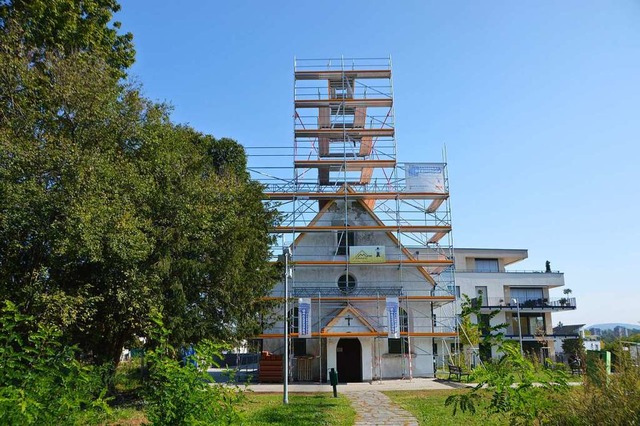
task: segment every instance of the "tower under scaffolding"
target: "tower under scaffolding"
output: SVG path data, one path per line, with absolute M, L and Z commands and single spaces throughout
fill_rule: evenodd
M 335 59 L 296 59 L 294 65 L 294 136 L 292 146 L 247 147 L 251 175 L 265 185 L 265 200 L 281 212 L 281 222 L 271 230 L 277 238 L 272 252 L 274 262 L 287 246 L 293 271 L 289 280 L 289 295 L 284 295 L 284 285 L 276 286 L 271 297 L 291 300 L 288 327 L 292 379 L 304 381 L 326 381 L 329 368 L 337 368 L 341 381 L 365 381 L 396 377 L 433 376 L 436 366 L 451 356 L 449 342 L 457 349 L 455 290 L 447 163 L 397 162 L 391 59 Z M 261 335 L 264 350 L 277 354 L 283 351 L 284 324 L 281 320 Z M 400 333 L 392 333 L 396 320 Z M 434 308 L 440 308 L 437 319 Z

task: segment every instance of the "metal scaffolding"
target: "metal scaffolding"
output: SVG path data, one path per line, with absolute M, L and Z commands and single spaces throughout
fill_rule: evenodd
M 406 327 L 400 334 L 408 339 L 409 352 L 435 356 L 434 347 L 416 343 L 416 337 L 429 337 L 432 343 L 437 339 L 457 340 L 453 245 L 448 177 L 446 163 L 397 163 L 391 58 L 295 59 L 294 64 L 293 146 L 247 147 L 251 175 L 264 185 L 265 201 L 280 211 L 282 221 L 271 230 L 277 238 L 272 251 L 274 262 L 284 246 L 290 248 L 294 272 L 289 282 L 290 294 L 274 291 L 273 298 L 310 297 L 314 307 L 313 338 L 318 340 L 322 357 L 322 338 L 342 336 L 340 325 L 330 323 L 343 310 L 350 308 L 371 331 L 343 334 L 372 336 L 376 339 L 374 377 L 382 378 L 380 339 L 386 339 L 384 297 L 397 296 L 405 312 L 410 312 Z M 301 271 L 343 268 L 346 276 L 365 267 L 398 270 L 397 277 L 388 280 L 383 273 L 357 282 L 337 283 L 320 278 L 295 281 Z M 364 235 L 384 235 L 397 250 L 386 253 L 384 262 L 363 265 L 355 262 L 349 252 Z M 411 179 L 415 166 L 441 167 L 442 185 L 436 189 L 417 186 Z M 412 377 L 412 356 L 405 356 L 403 344 L 403 376 Z M 450 306 L 450 313 L 442 318 L 435 318 L 433 308 Z M 290 322 L 289 336 L 297 337 L 296 318 Z M 282 333 L 265 332 L 261 338 L 282 338 Z M 306 235 L 326 236 L 307 241 Z M 324 376 L 321 360 L 319 371 L 321 381 Z M 353 221 L 354 213 L 366 219 Z M 332 220 L 322 219 L 330 211 Z M 343 219 L 336 221 L 336 214 L 343 214 Z

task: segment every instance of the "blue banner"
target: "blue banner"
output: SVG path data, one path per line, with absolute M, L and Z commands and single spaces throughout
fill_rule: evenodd
M 400 336 L 399 308 L 399 302 L 397 297 L 386 297 L 386 304 L 388 319 L 388 338 L 399 338 Z
M 311 298 L 299 298 L 298 303 L 298 315 L 299 315 L 298 328 L 299 338 L 311 338 Z

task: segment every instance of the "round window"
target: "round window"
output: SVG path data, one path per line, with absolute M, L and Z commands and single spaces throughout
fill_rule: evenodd
M 356 281 L 354 277 L 352 275 L 348 274 L 343 274 L 338 280 L 338 286 L 340 290 L 344 293 L 350 293 L 354 290 L 356 285 Z

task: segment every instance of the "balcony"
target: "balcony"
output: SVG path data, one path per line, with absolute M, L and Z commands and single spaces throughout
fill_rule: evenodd
M 529 312 L 547 312 L 571 310 L 576 310 L 576 299 L 563 297 L 561 298 L 547 298 L 535 299 L 519 300 L 519 305 L 520 311 L 524 313 Z M 503 298 L 489 298 L 481 302 L 481 310 L 501 310 L 509 312 L 516 312 L 518 308 L 516 303 L 512 299 L 506 300 Z M 473 303 L 478 303 L 479 299 L 473 299 Z
M 463 281 L 467 280 L 476 282 L 481 280 L 490 284 L 487 285 L 496 285 L 514 287 L 541 287 L 554 288 L 564 286 L 564 273 L 555 271 L 551 272 L 524 270 L 494 271 L 486 271 L 471 269 L 460 269 L 456 268 L 455 272 L 458 278 Z

